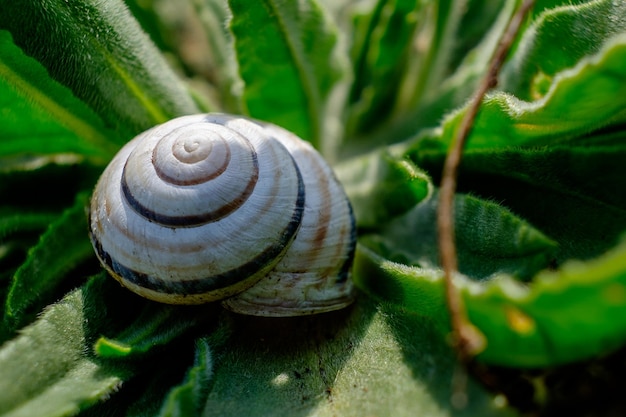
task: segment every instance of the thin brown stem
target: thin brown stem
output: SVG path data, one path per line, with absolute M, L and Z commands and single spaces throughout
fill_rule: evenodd
M 441 183 L 437 221 L 438 225 L 440 257 L 444 273 L 446 290 L 446 298 L 451 318 L 452 335 L 452 341 L 461 363 L 466 364 L 470 361 L 483 342 L 481 338 L 469 321 L 460 295 L 453 283 L 453 277 L 458 271 L 456 250 L 454 234 L 454 196 L 456 189 L 458 171 L 465 143 L 471 131 L 482 101 L 487 91 L 496 86 L 498 74 L 525 17 L 532 7 L 535 0 L 524 0 L 521 6 L 512 17 L 491 60 L 487 73 L 482 79 L 458 128 L 455 139 L 445 161 Z

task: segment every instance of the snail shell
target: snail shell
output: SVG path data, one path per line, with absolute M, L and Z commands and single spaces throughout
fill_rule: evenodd
M 123 285 L 140 295 L 156 301 L 173 304 L 194 304 L 222 300 L 225 307 L 240 313 L 267 316 L 290 316 L 332 311 L 346 306 L 354 300 L 350 269 L 355 247 L 355 225 L 349 201 L 329 166 L 311 146 L 291 133 L 274 125 L 222 113 L 179 117 L 142 133 L 122 148 L 102 174 L 92 196 L 90 211 L 90 237 L 99 260 L 109 273 Z

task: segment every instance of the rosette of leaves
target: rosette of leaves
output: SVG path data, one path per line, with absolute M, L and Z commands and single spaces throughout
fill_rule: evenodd
M 457 362 L 446 340 L 449 326 L 434 223 L 443 161 L 472 95 L 518 2 L 514 1 L 442 0 L 298 1 L 187 0 L 183 1 L 0 0 L 0 363 L 0 414 L 9 416 L 112 415 L 512 415 L 517 410 L 473 380 L 459 393 L 450 384 Z M 454 211 L 460 272 L 455 279 L 471 321 L 485 341 L 476 359 L 480 364 L 534 372 L 587 361 L 617 351 L 626 341 L 626 168 L 626 7 L 621 2 L 538 0 L 518 35 L 493 90 L 482 101 L 461 165 Z M 88 241 L 85 208 L 97 176 L 120 147 L 138 133 L 172 117 L 205 111 L 238 113 L 276 123 L 312 142 L 332 162 L 352 201 L 360 232 L 353 277 L 361 292 L 353 308 L 317 317 L 278 319 L 240 317 L 215 306 L 176 307 L 158 305 L 128 293 L 101 272 Z M 544 380 L 532 379 L 540 388 L 533 399 L 539 409 L 554 400 Z M 465 407 L 455 408 L 459 395 L 467 397 Z

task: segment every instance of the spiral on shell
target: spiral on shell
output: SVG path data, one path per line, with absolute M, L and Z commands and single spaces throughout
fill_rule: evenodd
M 90 238 L 100 262 L 121 284 L 140 295 L 156 301 L 175 304 L 193 304 L 221 300 L 226 307 L 239 313 L 268 316 L 285 316 L 309 314 L 334 310 L 347 306 L 354 299 L 350 271 L 355 246 L 355 226 L 350 203 L 331 169 L 311 146 L 291 133 L 274 125 L 240 117 L 221 114 L 182 116 L 155 127 L 139 135 L 120 150 L 103 173 L 95 188 L 90 207 Z

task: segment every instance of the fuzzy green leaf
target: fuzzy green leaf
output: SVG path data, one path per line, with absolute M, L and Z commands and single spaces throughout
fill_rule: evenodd
M 439 126 L 443 117 L 451 111 L 465 104 L 474 91 L 484 73 L 516 6 L 516 0 L 471 0 L 445 0 L 431 3 L 421 11 L 427 16 L 418 29 L 414 42 L 414 50 L 408 55 L 405 74 L 397 90 L 396 107 L 393 118 L 387 123 L 380 124 L 370 132 L 363 132 L 366 142 L 370 147 L 403 141 L 425 128 Z M 430 14 L 435 15 L 436 19 L 431 19 Z
M 215 314 L 217 305 L 206 305 L 198 307 L 188 306 L 172 306 L 155 303 L 144 303 L 144 307 L 140 311 L 133 323 L 118 333 L 100 337 L 93 348 L 100 357 L 107 358 L 124 358 L 141 356 L 167 345 L 201 323 L 206 323 L 208 318 Z
M 217 323 L 196 346 L 195 361 L 184 378 L 180 373 L 191 343 L 173 344 L 160 356 L 153 356 L 135 377 L 139 393 L 96 406 L 89 415 L 109 415 L 114 412 L 130 415 L 202 415 L 206 416 L 255 415 L 292 416 L 296 411 L 308 415 L 359 415 L 367 413 L 409 415 L 419 412 L 434 416 L 469 415 L 503 416 L 510 415 L 509 411 L 497 407 L 489 394 L 473 383 L 468 386 L 469 405 L 461 411 L 454 410 L 449 400 L 452 393 L 451 379 L 456 365 L 453 353 L 431 320 L 402 314 L 391 306 L 377 310 L 377 306 L 362 297 L 353 308 L 325 315 L 277 319 L 235 315 L 224 311 L 213 316 Z M 135 312 L 114 307 L 125 301 L 116 299 L 115 306 L 110 304 L 113 294 L 100 291 L 102 296 L 98 303 L 127 316 Z M 180 380 L 184 381 L 166 394 L 168 387 Z M 151 366 L 156 361 L 160 367 Z
M 199 339 L 196 343 L 196 348 L 194 364 L 189 370 L 184 382 L 170 391 L 158 416 L 166 417 L 179 416 L 191 417 L 202 415 L 202 409 L 206 401 L 209 391 L 210 382 L 213 376 L 213 362 L 209 342 L 207 339 Z
M 409 54 L 413 53 L 413 45 L 415 33 L 419 23 L 418 17 L 424 18 L 427 14 L 419 12 L 424 8 L 423 2 L 416 0 L 379 0 L 369 13 L 355 16 L 356 31 L 360 36 L 356 38 L 352 48 L 355 78 L 351 88 L 350 101 L 352 106 L 348 128 L 350 132 L 370 129 L 390 114 L 398 97 L 398 90 L 405 72 Z
M 85 209 L 87 202 L 87 196 L 81 193 L 77 198 L 74 206 L 66 210 L 48 229 L 41 237 L 37 245 L 30 250 L 27 259 L 14 275 L 7 298 L 5 309 L 3 332 L 10 334 L 33 318 L 55 295 L 55 291 L 59 286 L 68 285 L 68 273 L 78 265 L 93 256 L 93 250 L 87 236 L 87 226 Z
M 232 16 L 230 25 L 233 35 L 240 75 L 244 82 L 243 99 L 250 116 L 277 124 L 312 142 L 315 147 L 323 146 L 325 117 L 336 117 L 336 114 L 327 114 L 327 101 L 332 88 L 341 75 L 343 58 L 334 54 L 337 42 L 337 33 L 324 10 L 313 0 L 290 2 L 271 0 L 254 1 L 229 0 Z
M 556 248 L 556 244 L 531 225 L 498 204 L 463 195 L 457 195 L 454 206 L 456 243 L 459 261 L 459 270 L 473 279 L 485 279 L 497 274 L 506 273 L 527 279 L 549 264 L 553 258 Z M 439 257 L 436 213 L 438 205 L 438 193 L 421 203 L 403 216 L 388 221 L 381 229 L 381 234 L 377 237 L 387 252 L 393 254 L 393 259 L 402 259 L 404 263 L 425 268 L 439 269 Z
M 69 2 L 61 0 L 48 0 L 42 1 L 28 0 L 19 2 L 5 1 L 0 2 L 0 29 L 8 29 L 17 44 L 29 55 L 41 62 L 54 79 L 69 87 L 75 95 L 86 102 L 112 127 L 121 132 L 121 136 L 127 140 L 141 131 L 179 115 L 193 113 L 198 111 L 189 94 L 127 9 L 122 0 Z
M 218 0 L 192 0 L 199 22 L 203 29 L 210 49 L 211 63 L 210 71 L 215 78 L 216 87 L 220 90 L 220 97 L 226 111 L 237 114 L 243 114 L 245 107 L 242 97 L 243 83 L 239 75 L 238 64 L 234 53 L 235 49 L 233 35 L 225 23 L 228 19 L 230 12 L 226 1 Z
M 519 367 L 546 367 L 571 362 L 610 352 L 626 342 L 626 243 L 622 245 L 600 258 L 584 263 L 579 261 L 566 263 L 559 271 L 546 271 L 539 273 L 528 288 L 506 277 L 483 284 L 470 283 L 460 279 L 456 282 L 461 290 L 471 322 L 485 335 L 486 348 L 477 358 L 489 363 Z M 446 319 L 442 271 L 429 268 L 417 268 L 390 261 L 361 246 L 357 254 L 355 279 L 359 286 L 377 299 L 388 301 L 405 309 L 438 320 L 440 330 L 447 334 L 449 327 Z
M 626 32 L 626 3 L 609 0 L 594 0 L 579 5 L 569 4 L 546 11 L 537 17 L 521 41 L 516 54 L 503 70 L 501 76 L 501 88 L 513 94 L 520 99 L 530 101 L 540 98 L 548 92 L 551 84 L 558 73 L 576 66 L 578 62 L 586 56 L 596 54 L 609 39 Z
M 509 416 L 509 411 L 497 407 L 485 392 L 472 382 L 467 386 L 468 406 L 461 410 L 455 410 L 450 403 L 452 386 L 451 380 L 456 364 L 452 351 L 430 321 L 414 315 L 400 314 L 396 309 L 383 307 L 379 310 L 363 297 L 353 308 L 326 315 L 281 319 L 234 317 L 233 333 L 227 344 L 215 349 L 215 374 L 203 415 L 212 416 L 270 415 L 274 416 L 313 415 L 322 417 L 342 415 L 447 416 Z
M 608 353 L 623 345 L 626 341 L 626 245 L 623 244 L 598 258 L 585 263 L 578 261 L 567 262 L 557 271 L 545 271 L 539 274 L 528 288 L 507 280 L 467 292 L 466 302 L 470 319 L 486 335 L 488 346 L 481 358 L 492 363 L 522 367 L 543 367 L 567 363 Z
M 83 289 L 71 293 L 58 303 L 48 308 L 36 322 L 24 329 L 18 337 L 3 345 L 0 352 L 0 414 L 7 417 L 30 416 L 66 416 L 73 415 L 106 397 L 118 389 L 127 372 L 107 366 L 102 365 L 89 356 L 86 325 L 93 325 L 98 319 L 87 314 L 85 308 L 89 292 Z
M 24 54 L 13 42 L 10 33 L 0 29 L 0 122 L 2 126 L 0 133 L 0 156 L 11 156 L 29 154 L 44 154 L 75 153 L 107 161 L 115 153 L 116 145 L 123 141 L 114 130 L 105 129 L 102 120 L 97 116 L 82 102 L 74 97 L 71 91 L 50 78 L 46 71 L 38 62 Z
M 605 126 L 610 123 L 619 123 L 626 120 L 626 82 L 626 36 L 619 36 L 610 41 L 595 55 L 583 58 L 574 68 L 558 73 L 547 94 L 537 101 L 527 102 L 505 93 L 497 92 L 486 97 L 476 118 L 472 132 L 468 139 L 466 149 L 505 147 L 526 145 L 531 146 L 539 146 L 563 141 Z M 442 137 L 444 143 L 449 143 L 454 136 L 465 110 L 461 110 L 448 117 L 444 123 Z
M 428 176 L 409 161 L 394 157 L 386 149 L 343 162 L 336 167 L 336 172 L 350 199 L 358 226 L 372 228 L 383 224 L 391 218 L 403 214 L 431 194 L 433 186 Z
M 19 209 L 3 208 L 0 211 L 0 243 L 2 243 L 10 236 L 19 233 L 25 233 L 41 231 L 45 229 L 53 220 L 57 218 L 58 214 L 51 212 L 34 212 L 26 213 Z
M 132 14 L 141 26 L 144 31 L 150 36 L 150 38 L 161 51 L 171 52 L 174 48 L 174 44 L 176 41 L 175 34 L 167 29 L 167 22 L 160 19 L 159 11 L 160 13 L 163 7 L 159 8 L 158 1 L 152 0 L 124 0 L 124 2 Z
M 99 164 L 94 164 L 94 160 L 87 160 L 78 155 L 70 154 L 52 154 L 54 155 L 30 156 L 0 157 L 0 206 L 5 205 L 18 211 L 30 212 L 53 211 L 60 212 L 73 203 L 77 193 L 92 188 L 101 172 L 103 167 Z
M 487 69 L 501 37 L 515 9 L 517 0 L 475 0 L 469 1 L 438 1 L 438 21 L 442 28 L 436 31 L 436 37 L 429 47 L 429 55 L 424 64 L 420 66 L 420 79 L 414 81 L 416 88 L 407 100 L 408 113 L 401 116 L 406 125 L 406 135 L 410 135 L 421 127 L 439 126 L 443 116 L 464 104 L 474 92 L 481 78 Z
M 513 148 L 505 150 L 473 149 L 465 153 L 459 175 L 459 189 L 498 201 L 526 219 L 560 244 L 555 259 L 560 262 L 570 258 L 588 258 L 598 256 L 616 244 L 622 232 L 626 230 L 626 197 L 621 180 L 626 174 L 624 163 L 626 156 L 626 146 L 621 135 L 610 138 L 603 136 L 588 136 L 563 145 L 535 148 Z M 416 164 L 433 174 L 435 183 L 439 181 L 445 155 L 443 151 L 424 151 L 412 155 Z

